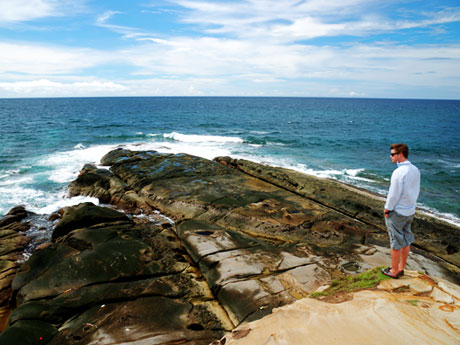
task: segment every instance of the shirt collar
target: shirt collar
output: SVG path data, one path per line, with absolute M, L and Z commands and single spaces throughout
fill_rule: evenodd
M 397 164 L 398 167 L 404 165 L 409 165 L 412 163 L 408 160 L 405 161 L 400 163 L 398 161 Z

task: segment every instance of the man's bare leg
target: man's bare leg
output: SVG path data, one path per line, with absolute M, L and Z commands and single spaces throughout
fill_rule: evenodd
M 406 264 L 410 251 L 410 245 L 402 248 L 401 249 L 401 253 L 400 260 L 399 264 L 398 269 L 399 272 L 403 270 L 404 270 Z
M 403 249 L 397 249 L 399 250 L 391 249 L 391 255 L 392 263 L 391 274 L 395 276 L 398 274 L 401 260 L 401 256 Z

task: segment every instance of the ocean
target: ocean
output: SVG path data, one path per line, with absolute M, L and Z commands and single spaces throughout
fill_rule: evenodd
M 217 156 L 230 156 L 287 168 L 322 177 L 332 178 L 385 195 L 388 189 L 390 176 L 395 167 L 389 159 L 390 143 L 406 142 L 410 149 L 409 160 L 420 169 L 422 176 L 419 208 L 460 225 L 460 100 L 352 99 L 324 98 L 228 97 L 121 97 L 114 98 L 0 99 L 0 217 L 15 205 L 25 205 L 27 209 L 40 215 L 46 215 L 62 207 L 93 199 L 81 197 L 69 199 L 66 192 L 68 183 L 75 179 L 85 163 L 98 163 L 104 154 L 120 146 L 135 150 L 151 150 L 174 153 L 182 152 L 211 159 Z

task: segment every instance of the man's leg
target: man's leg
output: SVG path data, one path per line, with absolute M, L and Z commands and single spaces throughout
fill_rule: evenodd
M 410 245 L 409 245 L 405 247 L 404 247 L 400 250 L 401 252 L 399 266 L 397 266 L 399 271 L 400 271 L 404 270 L 410 251 Z
M 399 271 L 399 268 L 401 260 L 402 253 L 403 249 L 397 249 L 399 250 L 391 249 L 392 268 L 390 272 L 391 272 L 391 274 L 396 276 Z

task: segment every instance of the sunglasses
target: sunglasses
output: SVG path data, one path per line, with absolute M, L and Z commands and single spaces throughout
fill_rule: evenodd
M 391 157 L 392 156 L 399 154 L 400 153 L 390 153 Z

